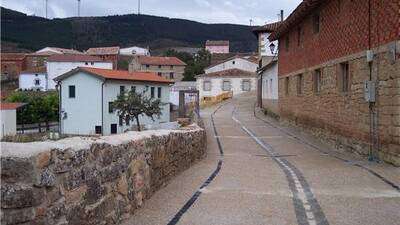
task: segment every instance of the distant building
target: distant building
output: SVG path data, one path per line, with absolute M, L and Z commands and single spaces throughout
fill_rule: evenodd
M 220 53 L 229 53 L 230 49 L 229 50 L 230 46 L 229 41 L 224 40 L 222 41 L 217 41 L 207 40 L 205 45 L 205 49 L 208 50 L 211 54 Z
M 130 129 L 136 125 L 134 118 L 126 118 L 118 117 L 116 110 L 112 106 L 112 102 L 115 101 L 119 94 L 130 90 L 134 90 L 139 93 L 144 93 L 153 98 L 158 98 L 165 104 L 162 108 L 162 116 L 152 121 L 150 117 L 142 116 L 140 119 L 141 125 L 149 125 L 169 122 L 170 116 L 169 96 L 171 81 L 150 72 L 133 72 L 103 69 L 79 67 L 56 78 L 55 81 L 59 83 L 60 105 L 60 129 L 62 134 L 95 135 L 106 135 L 122 133 Z
M 19 75 L 21 71 L 26 69 L 25 57 L 25 53 L 1 53 L 1 80 L 14 80 L 18 79 L 18 75 Z
M 34 53 L 46 53 L 63 54 L 83 54 L 83 53 L 77 50 L 72 49 L 68 49 L 55 47 L 46 47 L 44 48 L 39 50 Z
M 180 81 L 183 79 L 183 75 L 185 68 L 186 64 L 178 58 L 174 57 L 165 57 L 143 56 L 138 56 L 133 58 L 129 65 L 129 71 L 133 72 L 136 71 L 153 72 L 157 74 L 158 76 L 175 81 Z
M 225 92 L 231 92 L 235 95 L 256 90 L 256 73 L 242 70 L 234 68 L 236 69 L 231 69 L 199 75 L 196 77 L 197 87 L 199 91 L 200 97 L 202 99 L 206 97 L 214 97 L 224 93 Z
M 17 134 L 17 115 L 16 113 L 18 108 L 22 107 L 26 104 L 22 103 L 13 103 L 1 102 L 0 105 L 1 117 L 1 121 L 0 138 L 2 138 L 5 136 L 12 136 Z
M 19 76 L 19 89 L 24 90 L 46 90 L 48 89 L 47 84 L 48 84 L 47 79 L 47 74 L 46 67 L 42 66 L 44 67 L 38 67 L 27 70 L 21 72 Z
M 258 64 L 257 60 L 258 61 L 257 57 L 251 56 L 235 56 L 220 62 L 219 62 L 210 66 L 204 69 L 206 74 L 208 73 L 217 72 L 230 69 L 234 69 L 234 68 L 255 73 L 257 70 Z
M 56 89 L 56 84 L 53 80 L 54 78 L 59 76 L 78 67 L 89 67 L 93 68 L 112 69 L 114 64 L 111 62 L 103 61 L 101 58 L 94 56 L 79 54 L 73 55 L 69 55 L 53 55 L 48 58 L 47 67 L 48 82 L 47 87 L 49 89 Z
M 150 53 L 148 48 L 143 48 L 135 46 L 131 47 L 123 48 L 121 48 L 119 54 L 125 56 L 132 56 L 139 55 L 146 56 L 150 56 Z
M 188 47 L 171 47 L 167 49 L 173 50 L 178 52 L 187 53 L 192 55 L 196 55 L 201 49 L 202 48 Z
M 89 48 L 86 52 L 86 54 L 98 57 L 102 59 L 104 61 L 108 61 L 113 63 L 113 69 L 117 69 L 118 65 L 118 57 L 120 53 L 120 47 L 116 46 L 117 47 L 107 47 Z
M 44 48 L 39 50 L 33 53 L 30 53 L 26 54 L 26 69 L 30 70 L 35 68 L 40 67 L 46 66 L 47 60 L 50 56 L 54 55 L 69 54 L 83 54 L 82 52 L 72 49 L 68 49 L 53 47 L 46 47 Z

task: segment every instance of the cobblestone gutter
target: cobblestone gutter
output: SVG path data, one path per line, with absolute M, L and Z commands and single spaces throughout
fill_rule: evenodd
M 184 130 L 168 131 L 148 131 L 140 133 L 132 132 L 120 135 L 97 138 L 87 138 L 79 137 L 66 139 L 54 142 L 18 143 L 1 143 L 1 224 L 70 224 L 118 224 L 124 218 L 134 213 L 137 208 L 141 207 L 144 201 L 150 197 L 173 177 L 188 168 L 205 155 L 206 145 L 206 135 L 204 130 L 196 126 Z

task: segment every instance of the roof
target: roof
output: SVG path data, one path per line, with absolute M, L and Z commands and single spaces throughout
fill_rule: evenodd
M 58 54 L 58 53 L 51 51 L 41 51 L 43 52 L 38 52 L 26 54 L 28 56 L 49 56 Z
M 54 51 L 60 52 L 62 54 L 84 54 L 81 52 L 73 49 L 69 49 L 54 47 L 46 47 L 40 50 L 36 51 L 36 53 L 47 52 L 53 52 L 54 54 Z M 49 50 L 43 51 L 41 51 L 46 49 L 50 49 Z
M 229 61 L 235 59 L 239 58 L 250 62 L 256 64 L 258 64 L 258 58 L 255 56 L 245 56 L 235 55 L 235 56 L 228 58 L 224 60 L 220 61 L 217 62 L 212 64 L 206 68 L 204 69 L 208 69 L 216 66 Z
M 207 40 L 206 42 L 206 46 L 229 46 L 229 41 L 227 40 Z
M 0 110 L 14 110 L 19 108 L 27 104 L 25 103 L 13 103 L 5 102 L 1 102 L 0 105 Z
M 47 61 L 50 62 L 98 62 L 103 61 L 101 58 L 94 56 L 82 54 L 58 54 L 54 55 L 51 55 L 48 59 Z
M 92 55 L 118 55 L 120 50 L 120 47 L 118 46 L 114 46 L 116 47 L 107 47 L 89 48 L 86 52 L 87 54 Z
M 145 82 L 162 83 L 171 84 L 175 82 L 159 76 L 155 73 L 151 72 L 131 72 L 124 70 L 117 70 L 103 69 L 95 68 L 81 67 L 77 68 L 59 76 L 54 79 L 56 81 L 60 81 L 79 72 L 85 72 L 92 75 L 96 76 L 102 79 L 119 80 L 140 81 Z
M 20 73 L 23 74 L 29 74 L 33 73 L 31 74 L 38 73 L 47 73 L 47 70 L 45 66 L 41 67 L 36 67 L 25 70 Z
M 145 65 L 169 65 L 184 66 L 187 64 L 175 57 L 164 57 L 146 56 L 139 56 L 138 59 L 140 64 Z
M 253 29 L 253 33 L 257 34 L 263 32 L 267 32 L 271 33 L 275 31 L 280 25 L 283 22 L 279 21 L 277 22 L 266 24 L 262 26 L 256 27 L 258 28 Z
M 277 64 L 278 60 L 278 58 L 273 58 L 270 62 L 258 70 L 260 72 L 266 71 L 267 69 L 272 67 L 273 65 Z
M 288 32 L 292 27 L 297 25 L 299 23 L 308 15 L 325 1 L 323 0 L 303 0 L 297 7 L 281 25 L 270 35 L 269 40 L 272 41 L 279 39 L 279 37 Z
M 11 60 L 13 61 L 18 60 L 23 60 L 25 57 L 25 53 L 1 53 L 1 58 L 2 62 L 4 60 L 12 61 Z
M 256 75 L 256 73 L 252 72 L 250 72 L 238 69 L 234 68 L 236 69 L 230 69 L 216 72 L 204 74 L 199 75 L 196 77 L 255 77 Z

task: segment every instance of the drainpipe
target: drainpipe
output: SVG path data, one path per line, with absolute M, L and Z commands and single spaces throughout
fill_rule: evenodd
M 62 131 L 62 90 L 61 81 L 58 81 L 57 85 L 59 88 L 59 131 L 60 137 L 63 132 Z
M 104 80 L 102 84 L 101 93 L 101 125 L 102 129 L 101 131 L 103 137 L 104 135 L 104 86 L 106 81 Z

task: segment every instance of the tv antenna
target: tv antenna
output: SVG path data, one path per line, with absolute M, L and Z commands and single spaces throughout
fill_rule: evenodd
M 140 15 L 141 11 L 140 13 L 141 7 L 141 0 L 138 0 L 138 15 Z
M 253 20 L 253 19 L 248 20 L 250 21 L 250 26 L 252 26 Z
M 78 10 L 77 8 L 78 12 L 78 17 L 80 17 L 80 8 L 81 4 L 80 6 L 81 0 L 78 0 Z
M 48 18 L 48 0 L 45 0 L 45 16 L 47 20 Z

